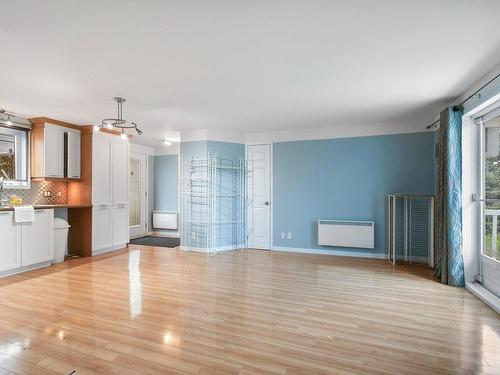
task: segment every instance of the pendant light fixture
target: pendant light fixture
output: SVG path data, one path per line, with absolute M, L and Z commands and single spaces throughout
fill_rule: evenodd
M 126 139 L 129 137 L 125 130 L 131 129 L 135 130 L 138 135 L 142 135 L 142 131 L 139 129 L 137 124 L 133 122 L 128 123 L 127 121 L 123 119 L 123 115 L 122 106 L 126 99 L 119 97 L 113 97 L 114 101 L 117 102 L 117 118 L 107 118 L 102 120 L 100 125 L 95 125 L 94 127 L 95 131 L 99 131 L 102 128 L 112 129 L 115 128 L 119 129 L 121 132 L 121 138 Z

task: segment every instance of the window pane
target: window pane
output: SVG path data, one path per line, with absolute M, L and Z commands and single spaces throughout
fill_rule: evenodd
M 136 226 L 141 224 L 141 210 L 140 187 L 140 160 L 130 160 L 130 183 L 129 206 L 129 226 Z
M 8 180 L 12 180 L 16 179 L 15 170 L 15 137 L 11 135 L 0 134 L 0 176 L 1 176 Z
M 12 184 L 16 182 L 27 182 L 28 174 L 27 168 L 28 164 L 28 138 L 27 131 L 4 127 L 0 127 L 0 176 Z
M 500 135 L 500 128 L 496 127 L 487 127 L 485 130 L 484 164 L 485 168 L 484 175 L 485 199 L 484 236 L 485 234 L 483 251 L 484 255 L 500 260 L 500 234 L 498 230 L 500 213 L 500 159 L 499 155 Z

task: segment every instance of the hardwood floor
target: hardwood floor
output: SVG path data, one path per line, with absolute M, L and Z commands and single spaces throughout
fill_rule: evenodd
M 444 286 L 432 280 L 430 270 L 417 267 L 391 266 L 386 261 L 252 250 L 229 252 L 210 257 L 197 253 L 184 253 L 174 249 L 133 246 L 128 249 L 97 257 L 77 259 L 55 266 L 0 280 L 0 374 L 119 374 L 442 374 L 500 374 L 500 317 L 464 289 Z

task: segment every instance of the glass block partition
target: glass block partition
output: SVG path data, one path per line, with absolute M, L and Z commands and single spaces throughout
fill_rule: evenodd
M 200 251 L 210 253 L 221 250 L 227 250 L 245 248 L 247 244 L 246 210 L 247 194 L 246 190 L 248 175 L 248 162 L 242 158 L 237 161 L 210 156 L 206 159 L 199 159 L 191 158 L 182 160 L 181 219 L 181 249 Z

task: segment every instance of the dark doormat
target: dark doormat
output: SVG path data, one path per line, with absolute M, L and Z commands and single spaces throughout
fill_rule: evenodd
M 130 240 L 130 244 L 138 245 L 142 245 L 173 248 L 180 245 L 180 238 L 165 237 L 149 236 L 144 237 L 136 238 Z

